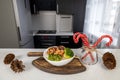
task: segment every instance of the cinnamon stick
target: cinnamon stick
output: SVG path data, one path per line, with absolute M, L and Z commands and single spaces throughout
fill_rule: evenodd
M 39 56 L 43 56 L 43 52 L 28 52 L 27 56 L 28 55 L 30 57 Z

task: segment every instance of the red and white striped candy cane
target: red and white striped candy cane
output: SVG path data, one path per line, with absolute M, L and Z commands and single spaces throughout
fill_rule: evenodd
M 93 63 L 95 60 L 91 52 L 89 52 L 85 54 L 81 59 L 84 60 L 89 54 L 92 61 Z
M 79 33 L 81 32 L 77 32 L 73 35 L 73 39 L 75 43 L 78 43 L 80 38 L 81 38 L 84 45 L 85 46 L 89 47 L 89 42 L 87 36 L 84 34 Z
M 104 35 L 102 36 L 96 41 L 92 47 L 96 47 L 102 40 L 102 39 L 107 38 L 109 38 L 109 42 L 106 43 L 106 46 L 110 46 L 113 41 L 112 37 L 109 35 Z

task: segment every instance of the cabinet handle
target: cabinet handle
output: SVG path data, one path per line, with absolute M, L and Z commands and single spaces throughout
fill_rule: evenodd
M 27 4 L 26 0 L 24 0 L 25 9 L 27 6 L 26 4 Z
M 59 5 L 57 3 L 57 13 L 59 13 Z
M 42 45 L 51 46 L 55 44 L 45 43 L 40 44 Z
M 20 42 L 21 40 L 21 38 L 19 26 L 17 27 L 18 31 L 18 36 Z
M 55 40 L 44 40 L 42 39 L 39 41 L 44 42 L 55 42 Z
M 60 17 L 63 18 L 72 18 L 70 17 Z
M 69 38 L 69 36 L 62 36 L 59 38 Z
M 62 44 L 69 44 L 69 42 L 59 42 Z

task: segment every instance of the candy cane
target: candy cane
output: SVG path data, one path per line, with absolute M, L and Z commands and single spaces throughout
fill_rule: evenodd
M 74 32 L 73 39 L 75 43 L 78 43 L 79 42 L 79 38 L 81 38 L 77 36 L 82 34 L 78 33 L 80 32 L 76 32 L 75 34 Z
M 77 32 L 73 35 L 73 39 L 75 43 L 78 43 L 80 38 L 81 38 L 84 45 L 89 47 L 89 42 L 87 36 L 84 34 L 82 34 L 78 32 Z
M 90 57 L 93 63 L 95 60 L 91 52 L 89 52 L 85 54 L 81 59 L 83 60 L 84 59 L 89 55 L 90 55 Z
M 89 48 L 92 47 L 90 48 L 94 48 L 103 40 L 101 39 L 108 38 L 109 38 L 109 42 L 106 43 L 106 46 L 110 46 L 113 40 L 111 36 L 109 35 L 104 35 L 99 38 L 94 44 L 93 46 L 90 46 L 87 36 L 84 34 L 82 34 L 78 32 L 77 32 L 73 35 L 73 39 L 75 43 L 78 43 L 80 38 L 81 38 L 84 45 L 85 46 Z M 95 60 L 91 52 L 89 52 L 85 54 L 82 58 L 83 61 L 88 55 L 89 55 L 93 63 Z
M 104 38 L 109 38 L 109 42 L 106 43 L 106 46 L 110 46 L 113 41 L 112 37 L 109 35 L 104 35 L 102 36 L 96 41 L 92 47 L 96 47 L 102 40 Z

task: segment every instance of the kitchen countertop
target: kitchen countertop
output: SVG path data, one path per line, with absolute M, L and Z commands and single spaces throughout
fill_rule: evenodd
M 104 53 L 108 51 L 113 53 L 116 59 L 117 63 L 116 68 L 112 70 L 109 70 L 104 67 L 101 60 L 101 55 L 99 55 L 99 61 L 94 65 L 84 65 L 88 68 L 87 69 L 85 72 L 73 74 L 66 75 L 54 74 L 45 72 L 38 69 L 32 65 L 32 62 L 33 60 L 39 58 L 37 57 L 28 57 L 27 54 L 29 52 L 35 52 L 44 51 L 44 49 L 0 49 L 0 80 L 119 80 L 120 78 L 120 49 L 97 49 L 101 52 Z M 26 67 L 25 66 L 25 71 L 24 71 L 20 73 L 16 73 L 12 71 L 9 67 L 10 67 L 10 65 L 6 65 L 3 63 L 4 57 L 9 53 L 14 53 L 17 59 L 22 60 L 24 64 Z M 80 49 L 73 49 L 74 53 L 76 54 L 80 54 Z
M 35 36 L 46 35 L 56 36 L 61 35 L 59 36 L 64 35 L 68 35 L 73 36 L 73 32 L 57 32 L 54 34 L 38 34 L 37 31 L 34 31 L 33 34 L 33 36 L 37 35 Z

